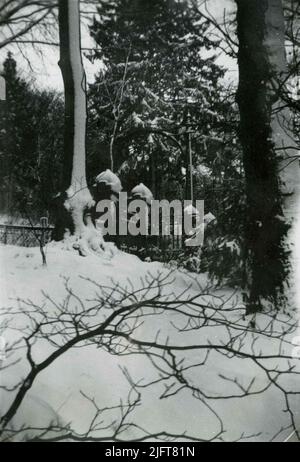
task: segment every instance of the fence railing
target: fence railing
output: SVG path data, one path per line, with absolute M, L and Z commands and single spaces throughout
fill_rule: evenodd
M 21 246 L 26 247 L 35 247 L 40 245 L 42 241 L 44 245 L 51 241 L 51 235 L 54 228 L 50 226 L 45 227 L 41 226 L 17 225 L 0 225 L 0 243 L 4 244 Z
M 39 246 L 41 241 L 45 245 L 51 241 L 51 237 L 54 226 L 47 226 L 11 225 L 0 225 L 0 243 L 10 245 L 14 245 L 26 247 L 34 247 Z M 172 235 L 160 236 L 133 236 L 129 235 L 125 236 L 106 236 L 104 240 L 114 242 L 120 249 L 131 253 L 135 253 L 144 248 L 158 248 L 164 251 L 169 249 L 181 251 L 183 245 L 183 236 L 171 234 Z

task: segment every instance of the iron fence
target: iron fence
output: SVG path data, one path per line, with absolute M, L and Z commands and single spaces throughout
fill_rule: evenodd
M 143 249 L 156 248 L 162 251 L 169 251 L 167 250 L 180 251 L 183 247 L 183 236 L 181 235 L 170 234 L 165 236 L 133 236 L 129 235 L 125 236 L 105 236 L 105 241 L 113 242 L 122 250 L 132 253 L 138 253 L 143 251 Z M 18 225 L 7 225 L 0 225 L 0 243 L 10 245 L 14 245 L 26 247 L 34 247 L 39 246 L 41 241 L 45 245 L 51 241 L 51 237 L 54 226 L 40 226 Z
M 54 227 L 35 226 L 23 225 L 0 225 L 0 243 L 10 245 L 14 245 L 26 247 L 34 247 L 39 246 L 41 241 L 44 245 L 51 241 L 51 235 Z

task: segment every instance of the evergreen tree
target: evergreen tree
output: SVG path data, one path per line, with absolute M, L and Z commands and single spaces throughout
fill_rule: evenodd
M 1 211 L 11 217 L 29 214 L 29 208 L 31 217 L 36 217 L 45 214 L 49 208 L 53 196 L 58 189 L 61 166 L 62 144 L 62 120 L 63 108 L 60 99 L 55 93 L 35 90 L 31 84 L 27 82 L 19 75 L 16 62 L 10 52 L 3 66 L 3 76 L 6 82 L 6 105 L 1 118 L 0 145 L 1 179 Z
M 96 135 L 101 129 L 99 148 L 105 151 L 106 165 L 120 171 L 129 188 L 142 176 L 150 186 L 158 188 L 158 196 L 167 196 L 170 189 L 170 182 L 183 182 L 184 178 L 180 167 L 186 167 L 185 148 L 185 117 L 188 107 L 194 120 L 195 164 L 197 165 L 205 140 L 206 146 L 216 133 L 214 129 L 218 123 L 221 90 L 220 83 L 223 71 L 215 62 L 215 44 L 205 37 L 208 23 L 190 9 L 187 2 L 170 0 L 166 1 L 117 0 L 108 2 L 101 1 L 98 10 L 99 17 L 95 19 L 90 31 L 100 48 L 91 54 L 89 58 L 102 60 L 105 67 L 97 76 L 95 82 L 90 89 L 91 129 Z M 97 173 L 97 159 L 90 163 L 92 173 Z M 162 176 L 169 181 L 161 183 Z
M 88 134 L 88 165 L 91 176 L 113 165 L 121 176 L 124 188 L 129 190 L 142 180 L 150 188 L 156 198 L 184 199 L 186 172 L 188 164 L 186 144 L 186 116 L 189 111 L 192 135 L 193 171 L 195 198 L 204 199 L 206 212 L 210 211 L 217 217 L 217 221 L 206 234 L 204 251 L 201 260 L 201 270 L 207 271 L 221 283 L 225 281 L 234 285 L 241 283 L 242 264 L 241 257 L 242 226 L 244 209 L 244 174 L 241 161 L 241 148 L 238 141 L 238 113 L 234 98 L 234 91 L 224 85 L 224 72 L 217 63 L 216 56 L 217 43 L 211 41 L 207 36 L 208 22 L 201 17 L 201 13 L 189 7 L 189 1 L 126 1 L 116 0 L 111 2 L 99 1 L 98 15 L 91 28 L 91 33 L 99 47 L 89 58 L 103 61 L 104 65 L 90 89 L 89 99 L 90 119 Z

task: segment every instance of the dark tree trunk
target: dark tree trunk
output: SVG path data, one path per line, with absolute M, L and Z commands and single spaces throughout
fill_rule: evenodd
M 281 17 L 282 11 L 281 0 L 237 0 L 238 10 L 237 15 L 239 47 L 239 85 L 237 97 L 240 113 L 240 137 L 243 149 L 243 157 L 246 181 L 246 194 L 247 206 L 246 211 L 244 256 L 245 260 L 245 291 L 248 313 L 261 310 L 263 300 L 269 300 L 277 306 L 284 301 L 284 289 L 289 270 L 288 253 L 285 247 L 285 240 L 289 227 L 283 217 L 283 208 L 279 170 L 279 160 L 276 154 L 272 125 L 273 121 L 272 111 L 278 100 L 278 94 L 272 83 L 279 77 L 278 70 L 274 64 L 274 52 L 278 63 L 285 59 L 283 40 L 277 48 L 270 38 L 280 27 L 285 28 Z

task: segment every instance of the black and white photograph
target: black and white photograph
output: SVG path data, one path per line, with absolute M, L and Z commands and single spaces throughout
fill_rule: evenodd
M 0 0 L 0 443 L 100 443 L 100 457 L 132 460 L 201 457 L 200 443 L 279 442 L 300 442 L 300 2 L 296 0 Z

